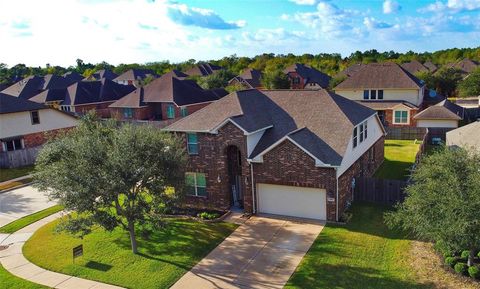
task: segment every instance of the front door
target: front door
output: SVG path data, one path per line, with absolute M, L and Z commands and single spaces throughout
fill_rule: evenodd
M 231 206 L 238 208 L 243 208 L 243 197 L 241 177 L 241 164 L 242 160 L 241 157 L 241 153 L 236 146 L 229 146 L 227 149 L 228 173 L 229 179 L 229 185 L 231 196 Z

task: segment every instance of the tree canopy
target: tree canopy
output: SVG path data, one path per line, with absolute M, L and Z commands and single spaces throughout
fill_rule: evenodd
M 59 200 L 67 210 L 76 212 L 61 227 L 74 233 L 88 233 L 93 225 L 99 225 L 107 230 L 112 230 L 118 226 L 129 232 L 133 253 L 137 252 L 135 228 L 138 224 L 156 226 L 160 224 L 162 210 L 171 207 L 181 196 L 185 176 L 184 171 L 186 160 L 185 149 L 179 140 L 171 134 L 163 132 L 151 126 L 118 125 L 112 121 L 104 122 L 97 120 L 93 114 L 88 114 L 81 122 L 79 126 L 60 138 L 48 142 L 40 152 L 36 161 L 35 178 L 37 187 L 47 192 L 50 198 Z
M 443 148 L 424 158 L 417 168 L 413 172 L 412 177 L 413 183 L 407 187 L 405 201 L 397 206 L 395 211 L 386 216 L 387 223 L 393 227 L 399 227 L 412 232 L 419 238 L 436 242 L 440 248 L 452 252 L 466 250 L 471 250 L 470 265 L 473 258 L 474 251 L 480 249 L 480 216 L 479 212 L 480 204 L 480 152 L 473 150 Z
M 459 96 L 463 97 L 476 96 L 480 95 L 480 68 L 479 68 L 473 72 L 467 77 L 459 83 L 458 87 L 459 91 Z

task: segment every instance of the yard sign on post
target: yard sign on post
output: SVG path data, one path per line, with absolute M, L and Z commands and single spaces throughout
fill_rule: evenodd
M 75 263 L 75 258 L 78 257 L 83 256 L 83 245 L 79 245 L 79 246 L 73 248 L 73 263 Z

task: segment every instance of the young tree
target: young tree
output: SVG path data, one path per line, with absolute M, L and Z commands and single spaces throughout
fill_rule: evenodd
M 136 224 L 150 224 L 154 226 L 160 222 L 161 208 L 169 208 L 180 196 L 184 180 L 184 171 L 186 160 L 185 151 L 178 138 L 150 126 L 118 125 L 113 122 L 99 122 L 93 114 L 88 114 L 76 129 L 61 137 L 46 144 L 37 157 L 35 176 L 36 186 L 40 189 L 48 192 L 49 197 L 59 200 L 67 210 L 77 212 L 78 217 L 71 217 L 63 224 L 63 228 L 75 233 L 81 232 L 88 233 L 92 225 L 99 225 L 110 231 L 117 227 L 121 227 L 129 233 L 133 253 L 138 253 L 135 231 Z
M 480 95 L 480 68 L 478 68 L 464 79 L 465 80 L 461 81 L 458 87 L 459 91 L 459 94 L 461 97 L 476 96 Z
M 262 86 L 268 89 L 288 89 L 290 86 L 290 82 L 287 77 L 285 73 L 281 70 L 278 69 L 274 70 L 266 70 L 262 78 Z
M 470 255 L 468 261 L 470 267 L 472 264 L 475 250 L 480 249 L 480 152 L 472 150 L 458 149 L 445 149 L 439 150 L 429 156 L 425 157 L 413 173 L 413 183 L 406 188 L 407 194 L 405 201 L 397 206 L 396 211 L 386 215 L 387 224 L 393 227 L 398 227 L 411 231 L 419 238 L 435 242 L 444 250 L 453 251 L 470 250 Z

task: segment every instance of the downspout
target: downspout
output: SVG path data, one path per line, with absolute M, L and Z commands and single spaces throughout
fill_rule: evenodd
M 255 186 L 254 183 L 253 165 L 251 161 L 249 161 L 251 174 L 251 180 L 252 198 L 252 213 L 255 214 L 256 212 L 256 201 L 254 191 Z
M 339 220 L 339 197 L 338 180 L 338 169 L 339 168 L 335 167 L 336 179 L 336 210 L 336 222 L 340 221 Z

